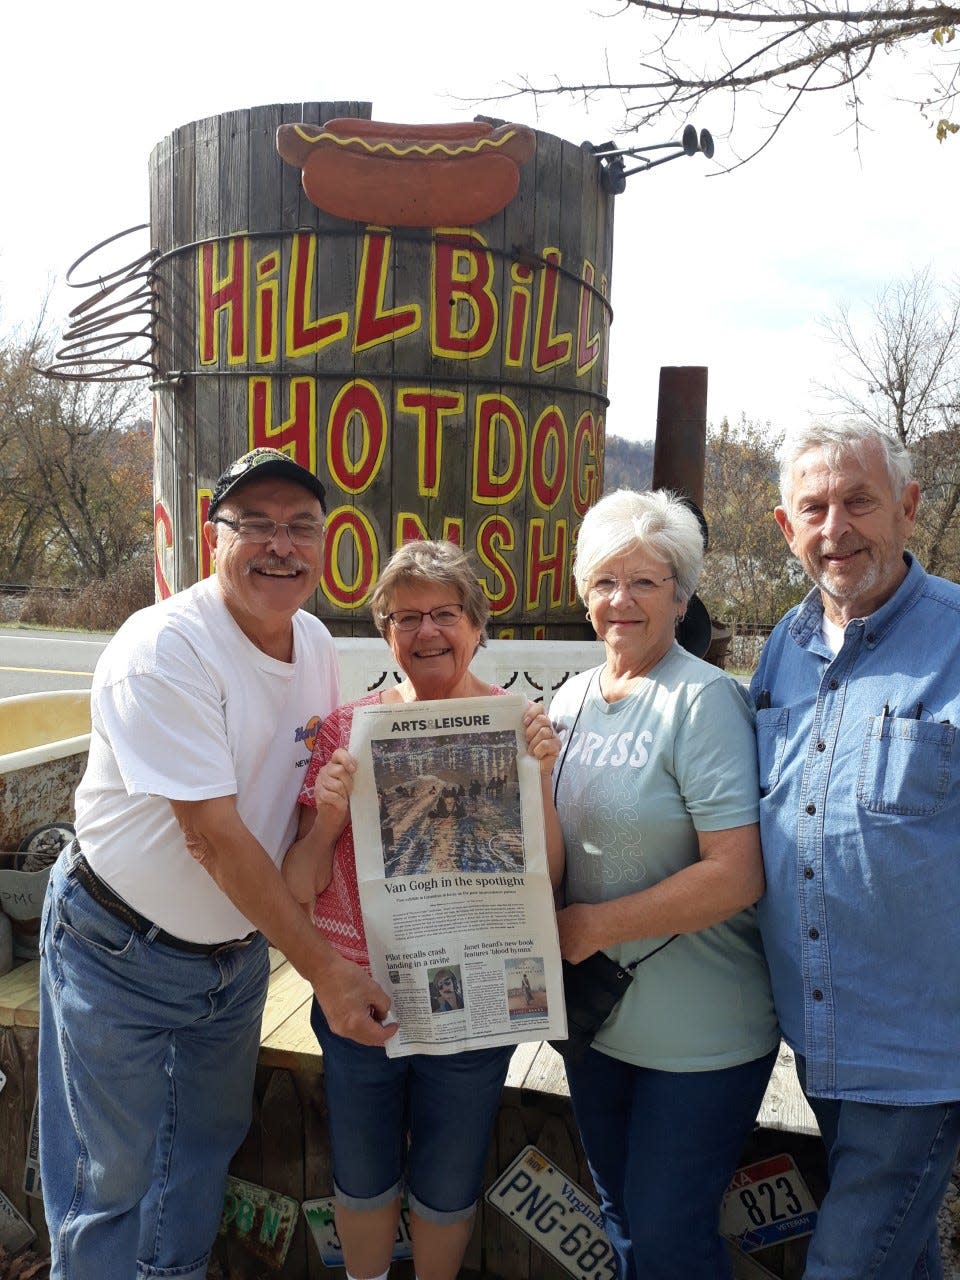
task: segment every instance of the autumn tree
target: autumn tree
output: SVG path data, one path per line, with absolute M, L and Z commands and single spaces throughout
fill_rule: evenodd
M 802 599 L 807 589 L 802 572 L 791 556 L 772 514 L 779 501 L 777 451 L 784 437 L 769 427 L 742 417 L 734 427 L 726 418 L 708 433 L 705 468 L 704 508 L 711 542 L 698 592 L 712 616 L 738 627 L 775 623 L 788 608 Z
M 921 88 L 911 96 L 908 86 L 898 88 L 897 99 L 917 104 L 941 141 L 960 127 L 954 120 L 960 87 L 957 30 L 960 25 L 960 6 L 947 4 L 917 4 L 912 0 L 885 0 L 857 9 L 840 0 L 742 0 L 730 5 L 687 3 L 682 0 L 623 0 L 612 20 L 619 24 L 616 53 L 608 56 L 606 77 L 577 83 L 524 81 L 510 86 L 509 94 L 575 94 L 588 100 L 612 94 L 623 104 L 623 129 L 634 132 L 660 119 L 686 121 L 708 100 L 715 119 L 721 106 L 730 125 L 749 99 L 755 97 L 762 109 L 758 139 L 742 156 L 747 160 L 764 148 L 803 101 L 826 92 L 840 98 L 852 125 L 860 127 L 870 90 L 875 90 L 880 58 L 910 51 L 912 68 L 921 69 Z M 627 58 L 627 75 L 619 75 L 619 66 Z
M 649 488 L 652 478 L 654 445 L 652 441 L 638 442 L 611 435 L 606 438 L 604 457 L 604 492 L 612 492 L 621 488 L 640 490 Z
M 867 420 L 898 437 L 912 454 L 915 473 L 924 494 L 911 544 L 929 572 L 960 579 L 960 279 L 946 289 L 939 285 L 928 268 L 886 285 L 876 299 L 866 320 L 858 321 L 847 306 L 841 306 L 834 317 L 823 321 L 827 334 L 839 352 L 838 377 L 827 389 L 843 413 Z
M 0 340 L 0 580 L 8 582 L 83 582 L 106 577 L 149 546 L 152 533 L 151 489 L 152 485 L 151 437 L 143 428 L 143 392 L 127 384 L 94 385 L 49 379 L 37 371 L 47 355 L 45 339 L 36 333 L 24 341 L 11 336 Z

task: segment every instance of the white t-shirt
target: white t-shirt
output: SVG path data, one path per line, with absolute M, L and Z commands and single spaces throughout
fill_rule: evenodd
M 596 670 L 573 677 L 556 693 L 549 712 L 565 743 L 560 752 L 557 806 L 566 845 L 566 901 L 600 903 L 646 889 L 699 859 L 698 832 L 718 831 L 757 822 L 759 796 L 752 710 L 732 678 L 674 645 L 633 692 L 622 700 L 608 704 L 599 692 Z M 593 1042 L 596 1049 L 639 1066 L 668 1071 L 698 1071 L 732 1066 L 763 1056 L 777 1044 L 778 1032 L 754 907 L 716 925 L 678 938 L 637 968 L 630 989 Z M 623 965 L 653 951 L 666 937 L 623 942 L 605 950 Z
M 320 723 L 339 702 L 339 684 L 333 640 L 320 620 L 300 610 L 294 617 L 294 660 L 289 663 L 270 658 L 246 637 L 227 610 L 214 576 L 130 617 L 111 640 L 96 666 L 91 695 L 92 727 L 88 766 L 76 794 L 76 828 L 82 851 L 95 872 L 135 909 L 173 935 L 190 941 L 217 942 L 244 936 L 253 927 L 188 851 L 168 799 L 194 801 L 236 794 L 239 816 L 278 866 L 295 835 L 298 793 Z

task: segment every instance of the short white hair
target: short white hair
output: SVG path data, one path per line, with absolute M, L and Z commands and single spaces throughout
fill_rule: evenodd
M 899 439 L 872 423 L 853 420 L 835 423 L 813 423 L 791 431 L 785 438 L 780 450 L 780 468 L 779 481 L 782 506 L 789 512 L 791 505 L 794 463 L 805 453 L 814 449 L 821 449 L 828 469 L 835 472 L 840 469 L 844 457 L 852 456 L 864 464 L 871 446 L 876 445 L 881 451 L 886 468 L 892 493 L 898 498 L 913 477 L 912 466 L 909 452 Z
M 574 576 L 580 598 L 586 603 L 591 580 L 598 567 L 615 557 L 640 549 L 668 563 L 676 579 L 675 596 L 678 603 L 686 604 L 694 593 L 701 574 L 704 554 L 704 537 L 699 520 L 685 500 L 674 492 L 662 489 L 641 492 L 622 488 L 604 497 L 588 511 L 580 528 L 574 565 Z

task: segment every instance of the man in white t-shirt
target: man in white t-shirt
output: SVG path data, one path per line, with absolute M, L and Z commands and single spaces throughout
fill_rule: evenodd
M 394 1029 L 383 1026 L 390 1000 L 365 971 L 337 956 L 285 888 L 278 867 L 296 831 L 296 802 L 317 727 L 338 702 L 339 689 L 333 643 L 323 623 L 300 609 L 319 584 L 323 560 L 325 494 L 318 478 L 276 450 L 259 448 L 237 460 L 217 481 L 203 533 L 216 559 L 216 575 L 130 617 L 105 649 L 93 679 L 91 742 L 87 770 L 76 794 L 77 839 L 52 871 L 41 930 L 40 1151 L 43 1190 L 52 1257 L 51 1280 L 177 1276 L 179 1280 L 202 1280 L 220 1219 L 227 1166 L 249 1125 L 253 1082 L 269 968 L 267 939 L 311 982 L 332 1029 L 361 1043 L 382 1044 Z

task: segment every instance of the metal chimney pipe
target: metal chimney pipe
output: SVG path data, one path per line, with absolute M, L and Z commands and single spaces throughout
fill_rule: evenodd
M 708 368 L 699 366 L 661 367 L 652 481 L 652 488 L 668 488 L 688 497 L 702 510 L 704 494 L 707 382 Z

